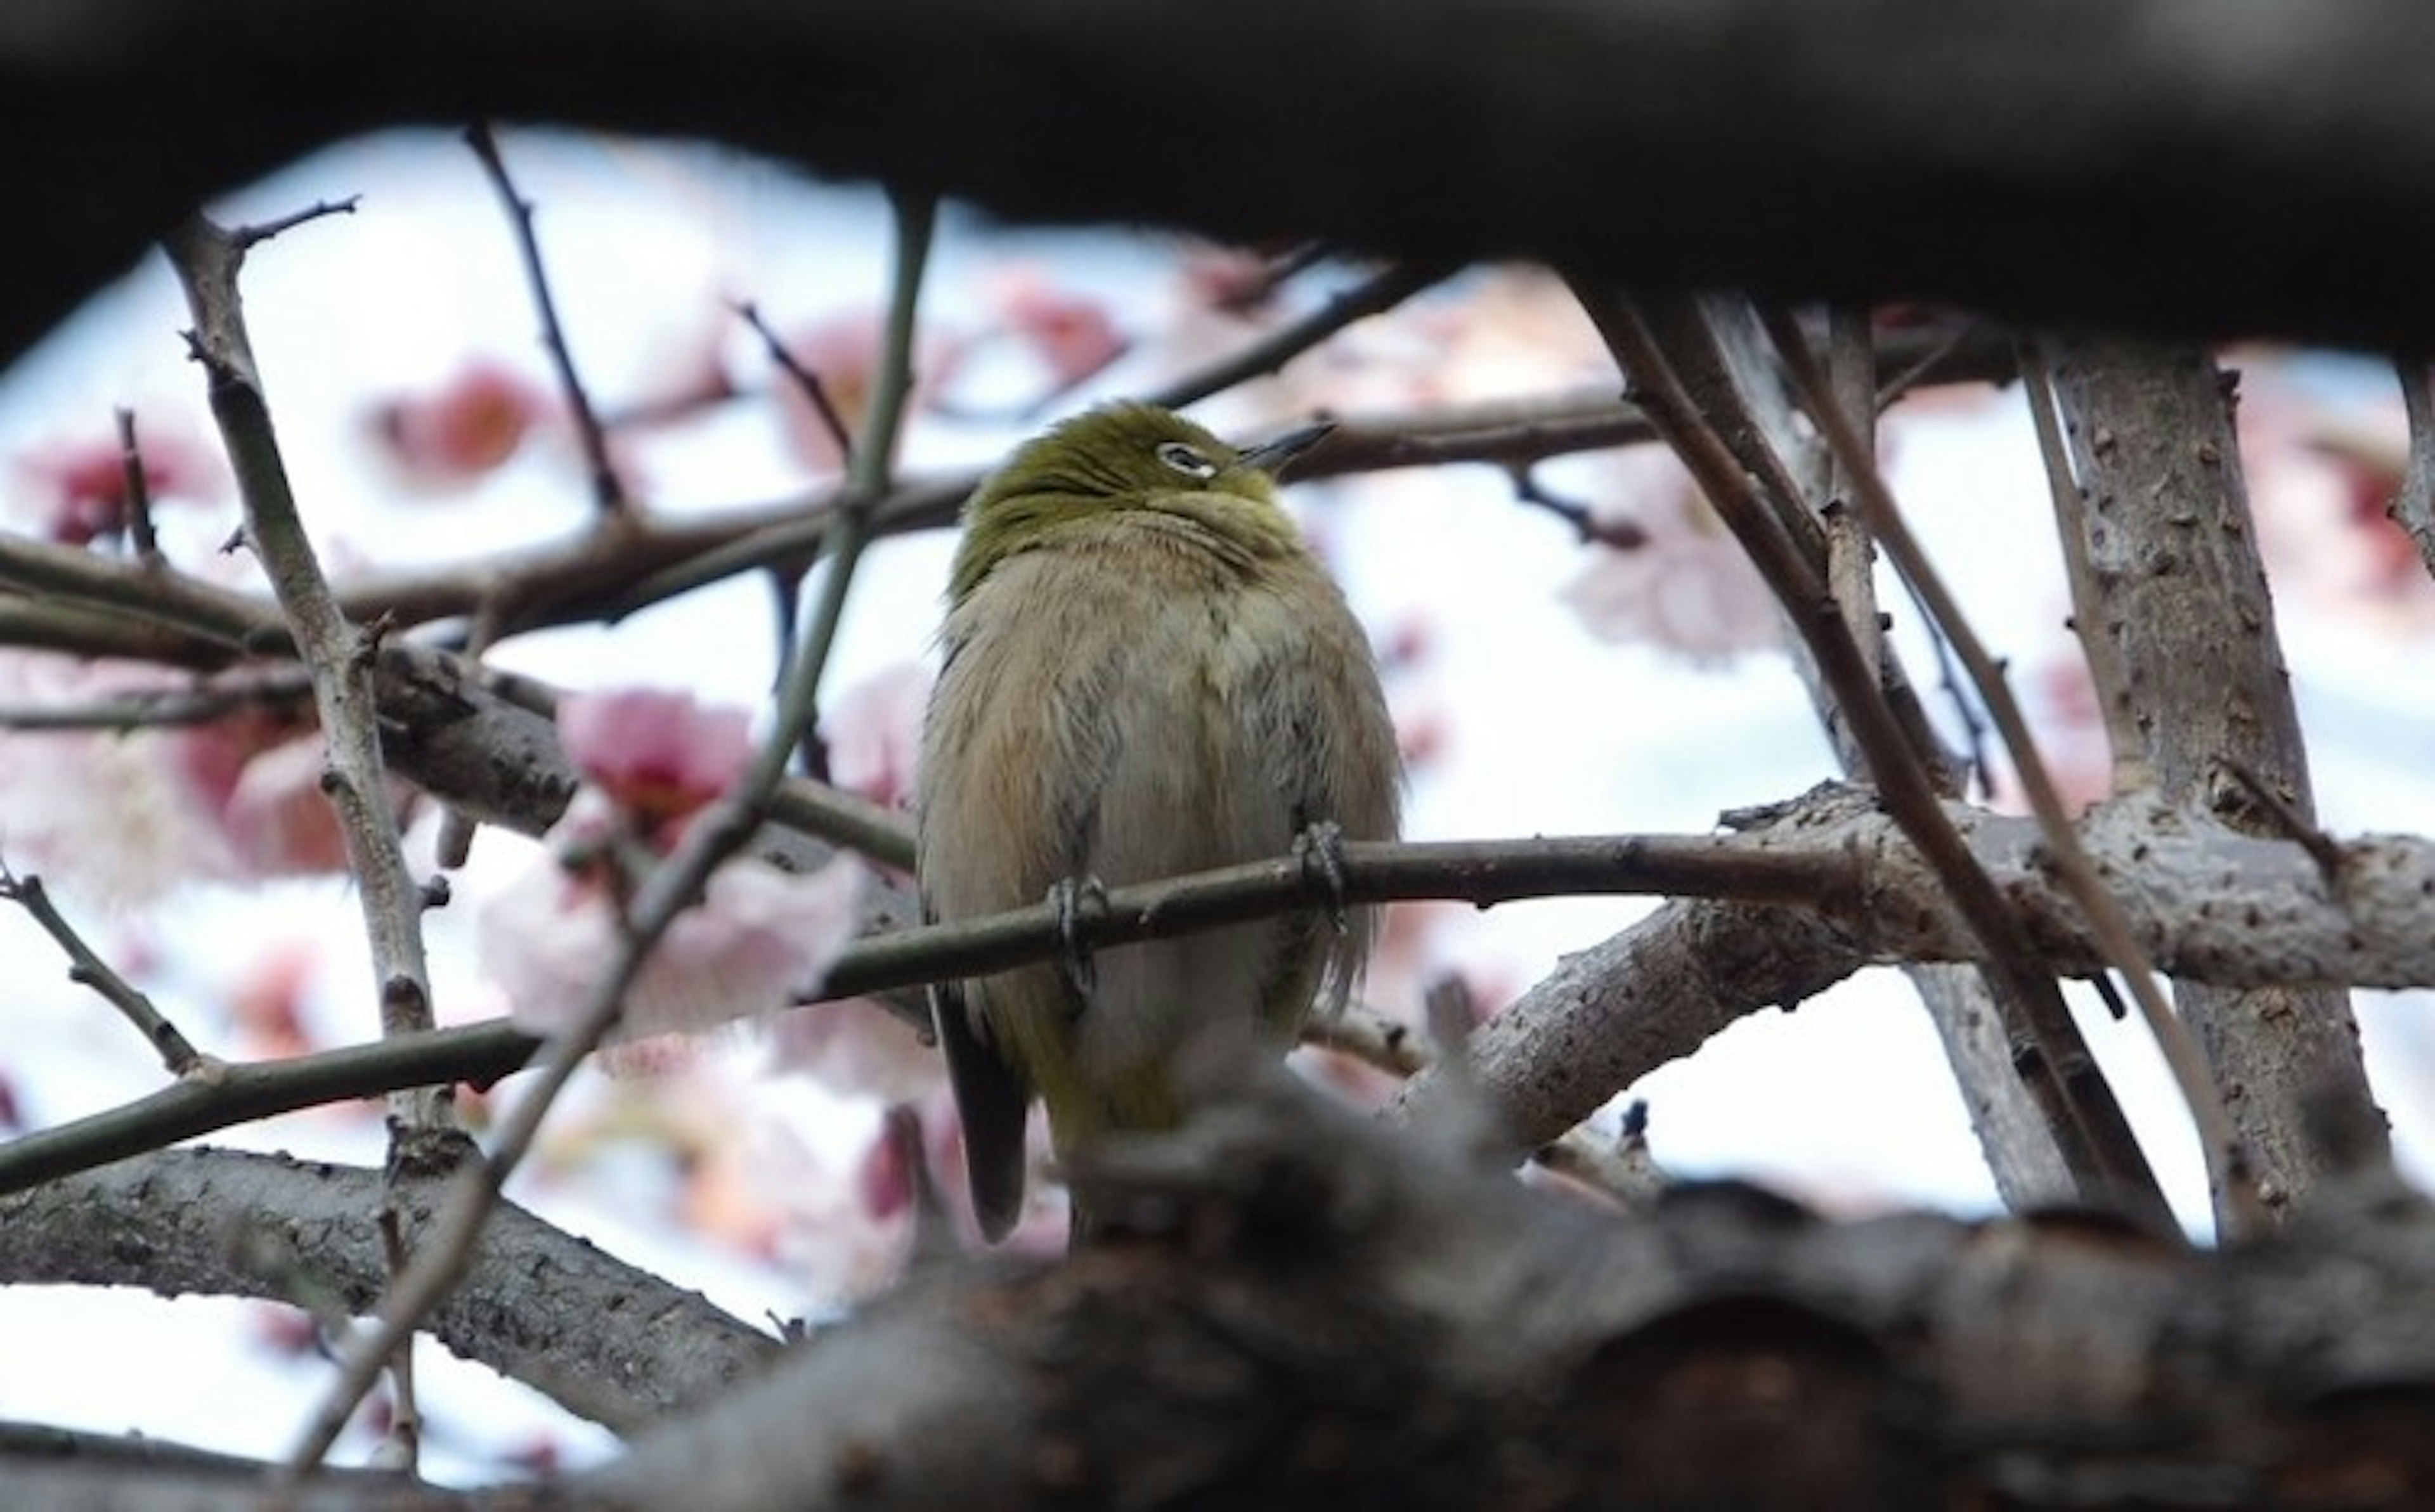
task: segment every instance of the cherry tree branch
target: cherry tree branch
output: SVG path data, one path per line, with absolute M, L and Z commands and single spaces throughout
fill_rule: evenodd
M 237 282 L 246 249 L 271 233 L 264 229 L 227 231 L 197 215 L 183 221 L 164 244 L 185 291 L 195 323 L 189 348 L 206 373 L 208 395 L 245 503 L 247 539 L 266 568 L 312 682 L 326 755 L 323 788 L 336 811 L 370 944 L 381 1027 L 386 1035 L 429 1030 L 434 1009 L 421 928 L 422 892 L 407 869 L 377 733 L 373 671 L 378 631 L 358 630 L 338 608 L 305 531 L 273 431 L 263 381 L 250 350 Z M 390 1112 L 397 1133 L 406 1138 L 442 1138 L 454 1129 L 445 1091 L 423 1089 L 392 1097 Z
M 252 1297 L 360 1314 L 377 1299 L 390 1273 L 372 1214 L 385 1201 L 383 1172 L 230 1150 L 165 1150 L 0 1197 L 0 1283 L 137 1287 L 158 1294 Z M 775 1354 L 777 1340 L 715 1308 L 702 1297 L 622 1263 L 510 1203 L 487 1226 L 463 1284 L 428 1318 L 428 1332 L 456 1353 L 536 1387 L 571 1411 L 623 1433 L 712 1399 Z M 410 1240 L 429 1234 L 443 1183 L 408 1182 L 395 1205 Z M 627 1326 L 602 1329 L 598 1320 L 613 1314 Z
M 1826 786 L 1779 808 L 1766 825 L 1726 836 L 1622 836 L 1346 846 L 1343 898 L 1352 903 L 1449 898 L 1485 906 L 1534 897 L 1638 894 L 1687 899 L 1573 958 L 1474 1035 L 1471 1055 L 1486 1096 L 1520 1144 L 1551 1141 L 1631 1083 L 1748 1012 L 1801 1000 L 1867 965 L 1980 961 L 1985 947 L 1958 912 L 1948 885 L 1914 851 L 1868 790 Z M 2237 987 L 2279 984 L 2435 987 L 2435 934 L 2425 927 L 2425 900 L 2435 895 L 2435 839 L 2374 834 L 2340 844 L 2341 866 L 2328 874 L 2303 845 L 2234 833 L 2197 814 L 2128 800 L 2083 816 L 2079 833 L 2096 869 L 2116 884 L 2131 928 L 2161 968 L 2179 977 Z M 225 1072 L 215 1087 L 181 1084 L 122 1108 L 0 1143 L 0 1193 L 275 1112 L 437 1080 L 487 1085 L 526 1067 L 539 1042 L 497 1021 Z M 1044 904 L 957 924 L 907 928 L 857 941 L 833 964 L 824 991 L 840 999 L 1052 959 L 1068 946 L 1056 911 Z M 1325 902 L 1308 870 L 1292 856 L 1114 890 L 1072 927 L 1093 948 L 1237 923 Z M 2082 977 L 2108 970 L 2108 957 L 2052 869 L 2038 824 L 1952 804 L 1947 814 L 2053 971 Z M 1646 963 L 1652 951 L 1674 964 L 1662 973 Z
M 2308 766 L 2243 478 L 2225 377 L 2202 350 L 2081 337 L 2041 342 L 2040 380 L 2050 386 L 2070 469 L 2051 481 L 2073 594 L 2074 619 L 2115 749 L 2116 781 L 2145 782 L 2169 805 L 2202 809 L 2232 829 L 2273 836 L 2314 822 Z M 2386 1154 L 2386 1133 L 2370 1093 L 2347 994 L 2338 988 L 2264 987 L 2241 989 L 2182 982 L 2174 1002 L 2226 1096 L 2227 1113 L 2269 1216 L 2278 1219 L 2331 1174 L 2336 1152 Z M 2235 1194 L 2215 1192 L 2219 1223 L 2232 1219 Z M 2331 1118 L 2348 1126 L 2330 1145 L 2318 1135 Z M 2278 808 L 2269 814 L 2252 795 L 2252 783 L 2268 789 Z

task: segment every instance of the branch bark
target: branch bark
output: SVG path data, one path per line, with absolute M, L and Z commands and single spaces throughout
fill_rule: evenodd
M 2225 379 L 2203 350 L 2087 337 L 2046 343 L 2054 392 L 2078 479 L 2056 479 L 2055 496 L 2080 636 L 2113 742 L 2117 789 L 2151 788 L 2167 804 L 2202 811 L 2236 831 L 2278 836 L 2315 822 L 2307 762 L 2241 472 Z M 2243 988 L 2182 981 L 2174 1002 L 2202 1047 L 2269 1211 L 2285 1212 L 2328 1175 L 2336 1151 L 2384 1151 L 2388 1136 L 2368 1087 L 2347 993 L 2340 988 L 2271 985 Z M 2330 1142 L 2320 1139 L 2329 1119 L 2343 1125 Z M 2252 795 L 2252 783 L 2267 788 L 2271 810 Z M 2225 1193 L 2217 1191 L 2218 1222 L 2225 1221 Z
M 1445 1129 L 1390 1133 L 1280 1075 L 1202 1108 L 1179 1135 L 1111 1148 L 1075 1173 L 1121 1230 L 1117 1241 L 1056 1262 L 940 1263 L 702 1410 L 660 1423 L 619 1460 L 529 1492 L 548 1506 L 728 1509 L 1345 1504 L 1751 1507 L 1841 1504 L 2409 1506 L 2435 1496 L 2422 1402 L 2435 1358 L 2435 1214 L 2385 1173 L 2335 1185 L 2283 1236 L 2231 1253 L 2208 1253 L 2084 1212 L 1974 1225 L 1921 1214 L 1838 1226 L 1747 1186 L 1692 1188 L 1639 1218 L 1615 1218 L 1520 1187 Z M 314 1506 L 385 1505 L 375 1486 L 313 1483 Z M 15 1489 L 22 1460 L 0 1439 L 0 1472 Z
M 0 1198 L 0 1284 L 128 1285 L 172 1297 L 189 1294 L 250 1297 L 309 1304 L 333 1297 L 354 1314 L 369 1312 L 389 1279 L 375 1218 L 386 1197 L 382 1172 L 224 1150 L 166 1150 Z M 775 1351 L 775 1341 L 721 1312 L 701 1297 L 621 1263 L 519 1208 L 504 1204 L 488 1228 L 463 1286 L 431 1317 L 429 1332 L 455 1352 L 534 1386 L 571 1411 L 624 1433 L 710 1400 L 761 1366 Z M 422 1243 L 445 1182 L 423 1181 L 396 1188 L 396 1206 L 413 1242 Z

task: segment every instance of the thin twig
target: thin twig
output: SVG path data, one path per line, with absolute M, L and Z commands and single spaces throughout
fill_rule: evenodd
M 142 730 L 183 728 L 218 723 L 239 713 L 265 709 L 287 713 L 310 702 L 310 684 L 302 671 L 273 671 L 240 682 L 137 694 L 55 705 L 0 705 L 0 729 L 27 732 L 103 730 L 125 733 Z
M 2275 791 L 2244 763 L 2227 762 L 2223 766 L 2275 826 L 2310 854 L 2328 888 L 2339 887 L 2348 864 L 2342 850 L 2323 829 L 2306 819 L 2283 794 Z
M 1410 1078 L 1427 1068 L 1431 1058 L 1424 1038 L 1407 1025 L 1362 1005 L 1349 1002 L 1337 1011 L 1310 1014 L 1301 1036 L 1304 1043 L 1344 1055 L 1390 1075 Z
M 2395 371 L 2405 406 L 2409 438 L 2407 468 L 2404 479 L 2388 507 L 2388 514 L 2409 535 L 2429 573 L 2435 575 L 2435 370 L 2423 359 L 2407 357 L 2395 360 Z
M 383 1443 L 371 1457 L 375 1468 L 412 1473 L 419 1462 L 423 1433 L 411 1350 L 401 1349 L 391 1352 L 389 1369 L 393 1395 L 389 1426 Z M 404 1273 L 412 1260 L 400 1216 L 393 1203 L 384 1207 L 379 1222 L 384 1271 L 392 1280 Z
M 154 525 L 149 483 L 137 437 L 136 417 L 132 409 L 120 405 L 113 412 L 120 446 L 127 526 L 136 559 L 148 567 L 158 567 L 163 560 Z
M 464 138 L 476 156 L 509 213 L 523 266 L 542 323 L 541 338 L 553 365 L 587 465 L 596 507 L 604 517 L 630 514 L 630 501 L 612 460 L 605 431 L 586 388 L 577 372 L 534 231 L 534 206 L 517 191 L 489 124 L 480 122 L 465 130 Z
M 352 195 L 337 200 L 318 200 L 311 205 L 268 221 L 233 228 L 231 232 L 239 253 L 298 227 L 328 216 L 352 215 L 357 212 L 361 195 Z
M 626 992 L 663 934 L 696 902 L 713 870 L 748 841 L 762 821 L 769 795 L 784 778 L 798 730 L 815 706 L 827 649 L 852 578 L 856 529 L 850 514 L 820 605 L 782 690 L 775 725 L 738 784 L 709 808 L 672 853 L 647 876 L 631 902 L 618 948 L 552 1051 L 540 1077 L 502 1124 L 489 1156 L 469 1165 L 455 1186 L 431 1240 L 386 1297 L 375 1325 L 349 1354 L 286 1465 L 286 1484 L 319 1463 L 389 1357 L 445 1297 L 470 1262 L 479 1232 L 505 1182 L 527 1152 L 544 1116 L 579 1065 L 616 1022 Z M 862 438 L 865 462 L 851 481 L 878 497 L 910 383 L 911 330 L 936 209 L 929 199 L 897 197 L 897 278 L 872 408 Z
M 2270 1223 L 2235 1129 L 2196 1040 L 2162 996 L 2152 964 L 2082 848 L 2000 665 L 1987 653 L 1950 591 L 1911 535 L 1871 454 L 1827 398 L 1825 384 L 1798 331 L 1780 311 L 1765 316 L 1796 386 L 1829 444 L 1851 471 L 1868 524 L 1898 571 L 1913 584 L 1966 667 L 2014 766 L 2066 887 L 2077 900 L 2139 1007 L 2192 1113 L 2212 1183 L 2228 1197 L 2231 1238 L 2263 1232 Z
M 87 943 L 53 902 L 39 875 L 19 876 L 0 861 L 0 899 L 17 903 L 69 957 L 69 980 L 88 988 L 117 1009 L 161 1057 L 165 1069 L 180 1080 L 210 1075 L 216 1062 L 201 1055 L 164 1013 Z
M 1362 318 L 1390 310 L 1451 276 L 1459 268 L 1434 264 L 1393 264 L 1359 284 L 1329 297 L 1319 309 L 1273 330 L 1233 354 L 1181 376 L 1144 398 L 1166 408 L 1181 409 L 1256 377 L 1275 372 L 1294 358 Z
M 855 446 L 851 430 L 835 405 L 818 373 L 799 361 L 763 317 L 756 304 L 744 300 L 732 306 L 761 338 L 769 357 L 805 397 L 836 448 L 845 469 L 851 471 Z

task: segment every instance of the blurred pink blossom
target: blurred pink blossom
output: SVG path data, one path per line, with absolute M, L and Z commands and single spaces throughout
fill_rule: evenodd
M 873 1096 L 890 1103 L 918 1103 L 943 1086 L 943 1060 L 920 1031 L 886 1008 L 864 999 L 813 1005 L 780 1018 L 770 1026 L 774 1067 L 799 1072 L 838 1094 Z
M 1116 325 L 1103 300 L 1056 287 L 1036 268 L 1021 267 L 1006 273 L 992 292 L 1000 328 L 1019 340 L 1045 369 L 1050 387 L 1043 400 L 1069 391 L 1111 366 L 1129 352 L 1131 342 Z
M 891 664 L 857 681 L 836 700 L 821 720 L 832 783 L 886 807 L 902 807 L 912 795 L 923 725 L 934 679 L 926 665 L 907 660 Z
M 335 806 L 320 786 L 326 765 L 325 744 L 318 730 L 268 746 L 244 761 L 220 814 L 239 864 L 257 876 L 327 874 L 345 870 L 349 862 Z M 394 796 L 404 801 L 402 785 Z
M 782 1008 L 817 987 L 829 963 L 858 932 L 865 871 L 854 858 L 842 856 L 818 872 L 799 876 L 750 858 L 731 861 L 711 876 L 699 903 L 680 916 L 661 939 L 625 997 L 623 1033 L 629 1037 L 701 1028 Z M 511 1019 L 530 1033 L 548 1034 L 567 1029 L 624 937 L 619 897 L 626 889 L 613 854 L 595 851 L 570 868 L 560 853 L 544 861 L 492 900 L 481 915 L 478 944 L 487 970 L 509 1000 Z M 581 795 L 548 841 L 557 852 L 569 834 L 587 841 L 598 833 L 597 813 L 579 813 L 588 795 Z
M 80 546 L 121 534 L 127 527 L 129 500 L 124 455 L 115 435 L 99 432 L 53 443 L 16 459 L 42 534 L 53 541 Z M 147 491 L 152 502 L 203 502 L 218 497 L 226 479 L 216 455 L 192 438 L 176 432 L 140 433 L 138 438 Z
M 752 1185 L 780 1210 L 774 1249 L 814 1297 L 833 1305 L 870 1297 L 892 1282 L 903 1267 L 912 1238 L 911 1176 L 883 1117 L 851 1152 L 814 1146 L 786 1127 L 766 1127 L 751 1160 Z
M 2016 681 L 2039 754 L 2067 810 L 2075 814 L 2110 796 L 2115 773 L 2110 740 L 2088 663 L 2077 641 L 2065 639 L 2049 644 Z M 2026 814 L 2030 807 L 2016 772 L 2006 763 L 1995 772 L 1990 806 L 2001 812 Z
M 865 309 L 834 314 L 786 334 L 785 346 L 796 365 L 811 372 L 851 439 L 862 427 L 872 404 L 884 338 L 884 322 L 878 310 Z M 771 379 L 782 438 L 791 455 L 815 471 L 835 472 L 844 460 L 835 432 L 792 374 L 772 369 Z M 916 341 L 913 405 L 947 386 L 958 361 L 955 344 L 924 338 Z
M 1700 664 L 1722 663 L 1744 652 L 1773 648 L 1781 644 L 1781 618 L 1764 581 L 1678 463 L 1652 452 L 1615 464 L 1617 487 L 1590 506 L 1599 540 L 1586 548 L 1591 559 L 1562 591 L 1562 598 L 1599 640 L 1668 648 Z
M 466 488 L 511 459 L 530 433 L 552 416 L 553 404 L 539 387 L 495 360 L 476 357 L 436 388 L 382 399 L 368 411 L 367 425 L 378 455 L 391 466 L 401 486 L 433 491 Z
M 2244 369 L 2240 414 L 2241 465 L 2249 486 L 2259 542 L 2278 599 L 2288 598 L 2356 627 L 2405 638 L 2423 634 L 2435 625 L 2435 585 L 2409 535 L 2387 512 L 2407 467 L 2407 426 L 2397 405 L 2332 407 L 2294 389 L 2270 368 Z
M 642 689 L 574 694 L 561 700 L 556 720 L 568 757 L 584 778 L 632 821 L 635 833 L 665 852 L 674 846 L 676 828 L 715 799 L 746 772 L 753 757 L 750 713 L 739 708 L 703 706 L 686 692 Z

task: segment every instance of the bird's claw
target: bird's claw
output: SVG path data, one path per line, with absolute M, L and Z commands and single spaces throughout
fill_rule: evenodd
M 1096 990 L 1096 970 L 1091 947 L 1081 938 L 1080 928 L 1085 903 L 1102 915 L 1107 909 L 1107 887 L 1095 875 L 1079 878 L 1061 878 L 1051 887 L 1046 901 L 1054 913 L 1062 948 L 1062 962 L 1070 984 L 1086 999 Z
M 1345 842 L 1341 827 L 1333 820 L 1319 820 L 1308 825 L 1294 836 L 1293 852 L 1301 866 L 1305 883 L 1316 883 L 1327 895 L 1331 923 L 1339 936 L 1349 931 Z

